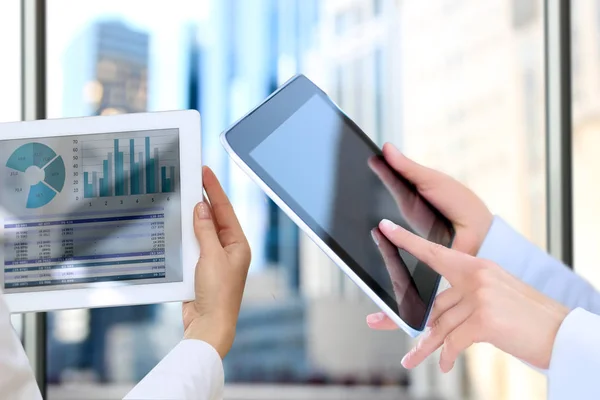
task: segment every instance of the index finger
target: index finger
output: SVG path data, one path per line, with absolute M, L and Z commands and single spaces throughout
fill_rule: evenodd
M 214 173 L 210 168 L 205 166 L 203 169 L 203 184 L 207 195 L 210 201 L 211 208 L 214 215 L 216 225 L 218 230 L 218 234 L 221 244 L 225 250 L 239 244 L 246 244 L 247 241 L 238 219 L 228 198 Z
M 371 232 L 372 237 L 386 265 L 394 261 L 398 262 L 402 262 L 397 249 L 381 232 L 379 228 L 373 228 Z
M 408 252 L 447 279 L 454 286 L 461 285 L 462 277 L 472 269 L 474 257 L 452 250 L 441 245 L 430 242 L 418 236 L 413 234 L 401 227 L 388 220 L 384 220 L 380 222 L 379 227 L 382 232 L 392 243 Z

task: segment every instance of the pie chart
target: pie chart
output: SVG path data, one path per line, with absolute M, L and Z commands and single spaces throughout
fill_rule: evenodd
M 33 209 L 45 206 L 53 200 L 57 194 L 61 192 L 65 183 L 65 165 L 62 157 L 57 155 L 52 149 L 44 144 L 35 142 L 25 144 L 16 149 L 11 155 L 6 163 L 8 169 L 10 186 L 14 194 L 19 194 L 25 203 L 26 208 Z

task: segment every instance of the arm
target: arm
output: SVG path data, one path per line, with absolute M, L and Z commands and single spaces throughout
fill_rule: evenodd
M 23 348 L 11 324 L 9 313 L 1 292 L 0 293 L 0 392 L 3 398 L 30 400 L 41 399 L 41 395 Z
M 564 265 L 533 244 L 513 229 L 499 217 L 495 217 L 491 227 L 478 253 L 477 257 L 491 260 L 502 267 L 508 272 L 553 299 L 572 309 L 579 307 L 583 308 L 594 313 L 600 313 L 600 294 L 586 281 L 574 273 Z
M 147 399 L 162 399 L 171 398 L 182 399 L 215 400 L 222 399 L 223 395 L 224 377 L 223 368 L 220 356 L 212 346 L 202 341 L 189 339 L 181 342 L 124 398 L 128 400 Z

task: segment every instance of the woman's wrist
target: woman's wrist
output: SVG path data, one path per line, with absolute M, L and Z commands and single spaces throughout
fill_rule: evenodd
M 539 343 L 541 343 L 540 360 L 532 360 L 530 363 L 535 366 L 543 369 L 547 369 L 549 368 L 552 355 L 556 340 L 556 338 L 562 324 L 570 311 L 569 309 L 561 304 L 557 303 L 549 311 L 549 317 L 550 321 L 549 325 L 551 328 L 545 332 L 541 332 Z
M 206 342 L 214 348 L 220 356 L 222 360 L 229 351 L 233 343 L 233 340 L 235 336 L 235 326 L 229 326 L 200 317 L 191 322 L 184 332 L 184 339 L 200 340 Z

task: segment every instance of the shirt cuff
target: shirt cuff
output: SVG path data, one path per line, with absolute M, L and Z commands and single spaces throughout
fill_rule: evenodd
M 598 398 L 599 391 L 597 374 L 600 367 L 600 347 L 598 343 L 598 336 L 600 332 L 600 316 L 591 313 L 580 308 L 578 308 L 569 313 L 561 325 L 555 339 L 548 375 L 549 383 L 548 390 L 549 400 L 573 398 L 580 399 L 587 399 Z
M 507 224 L 502 218 L 495 216 L 488 232 L 476 257 L 493 261 L 505 270 L 518 278 L 522 278 L 524 274 L 524 263 L 527 259 L 533 244 Z
M 126 400 L 175 399 L 213 400 L 222 399 L 224 382 L 224 375 L 222 361 L 216 350 L 209 344 L 199 340 L 187 339 L 182 341 L 151 371 L 146 376 L 125 398 Z

